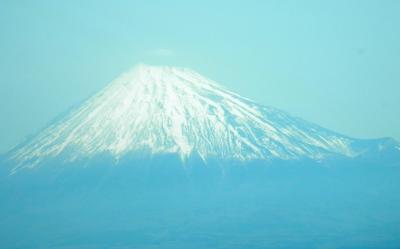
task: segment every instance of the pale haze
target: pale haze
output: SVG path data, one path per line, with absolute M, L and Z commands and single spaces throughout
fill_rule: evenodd
M 177 1 L 115 1 L 111 3 L 103 1 L 3 1 L 0 10 L 0 116 L 0 152 L 5 152 L 28 136 L 35 133 L 61 113 L 107 86 L 110 82 L 139 63 L 154 65 L 170 65 L 191 68 L 231 90 L 264 105 L 273 106 L 346 135 L 362 138 L 393 137 L 400 141 L 400 76 L 398 72 L 400 64 L 400 15 L 400 1 L 380 1 L 247 1 L 245 5 L 240 1 L 203 1 L 199 2 Z

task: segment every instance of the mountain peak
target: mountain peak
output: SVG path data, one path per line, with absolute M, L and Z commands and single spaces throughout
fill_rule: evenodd
M 189 69 L 164 66 L 152 66 L 140 64 L 128 72 L 123 74 L 104 89 L 89 99 L 85 103 L 45 129 L 32 139 L 11 151 L 11 157 L 19 163 L 17 167 L 32 167 L 47 159 L 60 156 L 69 162 L 91 158 L 104 153 L 109 154 L 117 160 L 129 154 L 153 155 L 164 154 L 177 154 L 183 160 L 195 154 L 206 160 L 213 158 L 224 160 L 264 160 L 276 158 L 284 160 L 307 158 L 318 160 L 336 155 L 355 157 L 365 152 L 365 147 L 352 145 L 358 141 L 320 127 L 276 109 L 259 105 L 225 89 L 218 84 Z
M 196 86 L 200 88 L 203 87 L 221 87 L 216 83 L 209 80 L 192 70 L 187 68 L 170 66 L 150 65 L 142 63 L 138 64 L 129 71 L 123 74 L 113 82 L 119 84 L 129 85 L 151 84 L 155 87 L 160 87 L 164 84 L 174 85 L 174 87 L 178 87 L 180 85 L 187 85 L 192 87 Z

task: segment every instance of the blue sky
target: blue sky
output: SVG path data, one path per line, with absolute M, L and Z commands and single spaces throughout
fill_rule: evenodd
M 139 62 L 183 66 L 192 68 L 232 90 L 263 104 L 277 107 L 331 129 L 354 137 L 369 138 L 392 136 L 400 140 L 400 10 L 400 0 L 358 1 L 171 1 L 23 1 L 6 0 L 1 2 L 0 15 L 1 38 L 0 43 L 0 152 L 5 152 L 28 135 L 36 132 L 57 115 L 104 87 L 113 79 Z

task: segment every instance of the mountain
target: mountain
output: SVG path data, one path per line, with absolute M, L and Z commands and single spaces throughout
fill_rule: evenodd
M 51 248 L 59 249 L 80 248 L 200 249 L 204 248 L 289 249 L 330 248 L 353 249 L 397 248 L 400 244 L 400 180 L 400 167 L 392 167 L 400 162 L 399 144 L 392 139 L 361 140 L 342 135 L 288 114 L 277 109 L 260 105 L 229 91 L 191 70 L 181 68 L 140 65 L 118 78 L 103 90 L 56 120 L 47 127 L 6 154 L 3 163 L 0 157 L 0 249 Z
M 32 168 L 52 158 L 61 158 L 66 162 L 78 162 L 92 159 L 100 155 L 109 155 L 116 162 L 128 155 L 133 155 L 153 157 L 158 155 L 175 154 L 184 162 L 195 155 L 205 162 L 211 159 L 226 161 L 278 160 L 293 160 L 306 159 L 321 161 L 332 158 L 356 158 L 396 151 L 400 148 L 397 142 L 391 139 L 361 140 L 342 135 L 296 117 L 275 108 L 263 106 L 227 90 L 217 83 L 189 69 L 173 67 L 138 65 L 132 70 L 120 76 L 104 89 L 73 110 L 69 113 L 11 151 L 7 157 L 16 162 L 15 170 L 26 167 Z

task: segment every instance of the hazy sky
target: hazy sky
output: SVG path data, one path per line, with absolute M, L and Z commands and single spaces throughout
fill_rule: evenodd
M 59 114 L 104 87 L 113 79 L 139 62 L 151 64 L 165 64 L 189 67 L 218 82 L 237 93 L 266 105 L 274 106 L 344 134 L 362 138 L 390 136 L 400 139 L 400 0 L 289 1 L 149 1 L 77 1 L 1 0 L 0 12 L 0 152 L 5 152 L 28 135 L 36 132 Z

